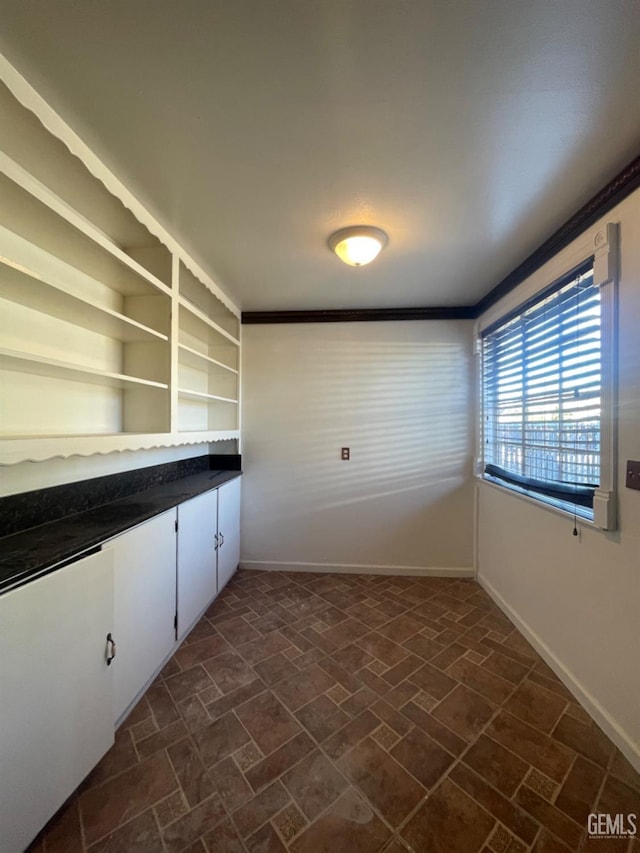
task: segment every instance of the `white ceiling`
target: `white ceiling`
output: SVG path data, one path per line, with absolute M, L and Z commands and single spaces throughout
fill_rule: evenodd
M 145 0 L 0 0 L 0 50 L 246 310 L 456 305 L 473 303 L 483 296 L 640 151 L 640 0 Z M 360 269 L 345 267 L 327 250 L 326 239 L 337 228 L 365 222 L 387 230 L 390 243 L 373 266 Z

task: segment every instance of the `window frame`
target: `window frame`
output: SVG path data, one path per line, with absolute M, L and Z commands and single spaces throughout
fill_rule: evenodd
M 535 274 L 509 298 L 503 299 L 496 307 L 480 317 L 476 325 L 476 352 L 478 356 L 478 407 L 480 415 L 478 426 L 478 455 L 476 461 L 476 478 L 481 482 L 528 500 L 537 505 L 566 515 L 568 511 L 565 506 L 558 505 L 544 496 L 485 476 L 485 425 L 482 351 L 482 332 L 522 313 L 539 301 L 553 288 L 568 283 L 577 269 L 593 259 L 593 285 L 600 287 L 601 317 L 601 395 L 600 418 L 600 485 L 594 490 L 592 518 L 587 518 L 578 510 L 577 514 L 583 523 L 605 530 L 615 530 L 617 523 L 617 424 L 616 411 L 617 389 L 617 297 L 618 275 L 618 223 L 608 223 L 590 234 L 587 240 L 580 240 L 573 253 L 564 252 Z

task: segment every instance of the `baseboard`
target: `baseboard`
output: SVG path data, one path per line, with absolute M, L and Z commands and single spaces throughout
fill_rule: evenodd
M 535 649 L 582 706 L 588 711 L 594 720 L 634 767 L 640 772 L 640 749 L 631 738 L 617 723 L 600 703 L 581 683 L 577 678 L 552 651 L 534 630 L 518 614 L 505 600 L 489 581 L 479 575 L 478 581 L 488 594 Z
M 395 566 L 381 565 L 339 564 L 286 562 L 241 560 L 239 568 L 251 570 L 349 574 L 363 574 L 417 577 L 451 577 L 474 578 L 474 571 L 472 567 L 451 568 Z

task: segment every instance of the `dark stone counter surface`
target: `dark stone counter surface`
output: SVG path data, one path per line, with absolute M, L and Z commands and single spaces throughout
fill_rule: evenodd
M 148 488 L 121 499 L 109 502 L 86 511 L 74 513 L 4 537 L 0 539 L 0 594 L 23 584 L 92 549 L 109 539 L 189 499 L 219 486 L 239 476 L 240 470 L 206 470 Z

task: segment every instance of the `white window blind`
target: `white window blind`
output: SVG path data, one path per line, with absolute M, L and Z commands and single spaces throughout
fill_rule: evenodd
M 486 477 L 525 491 L 544 500 L 584 508 L 581 514 L 589 517 L 595 488 L 600 484 L 601 344 L 600 288 L 594 284 L 593 263 L 591 259 L 517 312 L 502 319 L 483 332 L 483 411 L 484 473 Z

